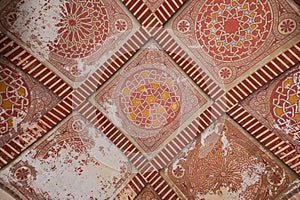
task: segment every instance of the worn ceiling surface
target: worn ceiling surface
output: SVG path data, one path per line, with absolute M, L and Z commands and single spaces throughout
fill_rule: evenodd
M 50 0 L 2 0 L 0 4 L 0 114 L 0 199 L 177 199 L 300 199 L 300 30 L 300 8 L 296 1 L 289 0 Z

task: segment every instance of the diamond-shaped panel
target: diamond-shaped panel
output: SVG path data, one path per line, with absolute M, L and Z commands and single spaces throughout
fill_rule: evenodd
M 193 115 L 198 114 L 206 108 L 210 102 L 201 91 L 197 90 L 194 86 L 180 70 L 175 65 L 159 47 L 156 43 L 152 41 L 147 44 L 143 50 L 129 63 L 108 83 L 100 89 L 95 96 L 95 102 L 99 107 L 117 127 L 124 131 L 125 134 L 133 139 L 145 152 L 150 153 L 155 151 L 171 135 L 175 133 L 177 129 L 184 126 L 189 118 Z
M 166 170 L 166 175 L 178 188 L 185 197 L 189 199 L 273 199 L 282 195 L 284 191 L 292 185 L 297 176 L 289 169 L 263 149 L 237 124 L 226 116 L 224 121 L 219 120 L 218 122 L 211 126 L 199 137 L 183 151 L 183 152 Z
M 290 47 L 297 41 L 299 41 L 299 26 L 300 20 L 299 11 L 295 10 L 294 2 L 287 0 L 281 1 L 273 0 L 269 1 L 265 0 L 257 2 L 245 0 L 237 1 L 234 0 L 230 1 L 195 0 L 189 2 L 184 9 L 169 22 L 167 27 L 172 35 L 188 50 L 192 53 L 193 58 L 199 62 L 212 76 L 217 81 L 223 84 L 226 89 L 231 88 L 243 79 L 274 57 L 281 51 Z

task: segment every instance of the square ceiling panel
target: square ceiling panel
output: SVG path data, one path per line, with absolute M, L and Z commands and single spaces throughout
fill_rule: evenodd
M 289 0 L 277 1 L 278 0 L 250 1 L 247 0 L 239 1 L 234 0 L 230 1 L 222 0 L 218 1 L 208 0 L 194 0 L 187 3 L 185 7 L 170 20 L 167 25 L 168 30 L 174 37 L 190 54 L 223 88 L 230 89 L 251 73 L 258 69 L 269 60 L 275 57 L 282 51 L 291 47 L 295 42 L 299 40 L 299 29 L 300 23 L 299 9 L 294 2 Z
M 57 128 L 49 133 L 46 137 L 41 140 L 12 163 L 11 167 L 2 170 L 0 175 L 3 179 L 5 185 L 15 191 L 23 199 L 47 199 L 53 197 L 60 199 L 82 199 L 86 198 L 93 199 L 97 198 L 104 199 L 108 199 L 116 194 L 116 191 L 125 184 L 127 180 L 132 174 L 134 169 L 125 156 L 100 132 L 95 129 L 88 121 L 78 114 L 74 113 L 69 117 L 59 124 Z
M 298 200 L 300 192 L 300 153 L 299 149 L 300 107 L 299 63 L 300 59 L 300 9 L 298 4 L 291 0 L 82 0 L 55 0 L 51 1 L 31 0 L 0 0 L 0 193 L 0 199 L 88 199 L 92 200 L 113 199 L 159 199 L 166 200 L 189 199 L 241 199 L 266 200 L 281 199 Z
M 194 118 L 206 109 L 211 103 L 207 96 L 197 88 L 166 54 L 157 43 L 151 40 L 109 81 L 96 93 L 93 100 L 99 108 L 125 135 L 133 140 L 144 152 L 149 153 L 157 152 L 160 146 L 167 141 L 187 125 L 187 120 Z
M 211 126 L 199 137 L 188 146 L 177 159 L 171 163 L 165 171 L 165 176 L 170 179 L 182 195 L 184 199 L 275 199 L 284 191 L 295 186 L 293 182 L 297 179 L 296 175 L 280 163 L 276 158 L 272 157 L 268 151 L 264 151 L 252 138 L 248 138 L 248 134 L 243 130 L 234 122 L 226 116 L 224 118 L 220 118 L 216 123 Z
M 62 77 L 66 77 L 66 81 L 72 84 L 83 81 L 89 74 L 93 72 L 111 55 L 113 50 L 117 49 L 136 28 L 137 26 L 135 19 L 125 10 L 120 6 L 120 2 L 103 0 L 93 1 L 61 1 L 57 0 L 49 2 L 32 0 L 26 0 L 24 1 L 8 1 L 1 14 L 1 24 L 6 32 L 15 37 L 18 42 L 40 59 L 50 64 L 49 67 L 54 67 L 53 70 L 60 74 Z

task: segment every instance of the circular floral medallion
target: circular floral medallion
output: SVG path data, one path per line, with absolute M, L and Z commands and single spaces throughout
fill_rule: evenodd
M 215 59 L 223 61 L 236 61 L 247 57 L 258 50 L 264 43 L 266 41 L 271 29 L 272 23 L 272 13 L 270 4 L 268 0 L 262 0 L 258 3 L 254 1 L 246 0 L 234 1 L 220 0 L 216 1 L 212 0 L 207 0 L 199 11 L 196 21 L 196 37 L 200 46 L 212 57 Z
M 281 174 L 277 171 L 270 171 L 269 173 L 268 171 L 267 178 L 268 182 L 272 185 L 277 186 L 281 185 L 283 183 L 284 179 Z
M 278 29 L 280 33 L 286 35 L 292 33 L 296 28 L 296 22 L 292 19 L 285 19 L 281 21 L 278 26 Z
M 1 114 L 0 127 L 0 134 L 6 134 L 14 128 L 16 131 L 16 126 L 22 122 L 27 115 L 29 111 L 30 103 L 30 93 L 27 85 L 24 80 L 16 71 L 11 68 L 7 66 L 2 65 L 0 68 L 0 110 Z
M 84 121 L 80 119 L 77 119 L 73 121 L 72 124 L 72 128 L 75 132 L 79 132 L 84 130 L 85 126 L 85 122 Z
M 66 1 L 63 7 L 61 5 L 60 22 L 55 25 L 59 27 L 58 34 L 57 38 L 54 40 L 53 44 L 49 46 L 50 50 L 55 53 L 65 58 L 83 58 L 88 56 L 95 52 L 102 46 L 108 35 L 108 30 L 109 24 L 108 15 L 104 5 L 101 1 L 94 3 L 90 0 L 82 2 L 78 1 Z
M 177 25 L 177 30 L 182 33 L 186 33 L 186 32 L 190 31 L 190 23 L 186 20 L 180 20 Z
M 220 78 L 224 80 L 230 79 L 232 75 L 232 70 L 228 67 L 221 67 L 223 68 L 219 69 L 218 73 Z
M 180 165 L 176 165 L 175 169 L 173 166 L 172 174 L 175 176 L 173 177 L 180 178 L 184 176 L 185 169 Z
M 30 175 L 31 175 L 31 171 L 30 168 L 26 167 L 27 166 L 23 166 L 19 168 L 15 171 L 15 174 L 14 174 L 16 178 L 20 181 L 27 181 L 25 180 L 29 179 Z
M 126 20 L 123 19 L 119 19 L 115 21 L 115 29 L 119 32 L 125 32 L 127 29 L 128 28 Z
M 161 128 L 167 125 L 175 119 L 178 114 L 180 110 L 180 93 L 178 87 L 176 83 L 171 76 L 164 71 L 159 69 L 148 69 L 138 71 L 128 77 L 124 83 L 122 87 L 122 92 L 120 100 L 120 105 L 123 112 L 132 123 L 142 128 L 149 129 L 156 129 Z

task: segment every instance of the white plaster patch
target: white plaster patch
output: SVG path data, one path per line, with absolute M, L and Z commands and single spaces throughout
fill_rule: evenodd
M 222 144 L 223 142 L 222 149 L 223 153 L 224 151 L 224 156 L 226 156 L 228 152 L 228 150 L 231 150 L 230 144 L 226 136 L 224 135 L 226 134 L 222 134 L 221 138 Z
M 247 187 L 253 185 L 261 179 L 261 176 L 265 171 L 266 170 L 264 165 L 262 163 L 258 163 L 254 165 L 253 166 L 254 170 L 249 170 L 242 172 L 242 191 L 246 191 Z
M 25 129 L 29 128 L 30 124 L 29 122 L 25 122 L 21 124 L 21 129 L 23 130 L 27 130 Z
M 202 146 L 205 146 L 205 142 L 206 138 L 207 138 L 213 134 L 215 133 L 215 127 L 213 126 L 209 126 L 203 133 L 202 132 L 200 137 L 201 141 L 200 141 Z
M 113 104 L 108 104 L 110 103 L 105 102 L 103 105 L 106 110 L 107 110 L 109 119 L 118 127 L 122 127 L 122 119 L 117 116 L 117 106 Z
M 93 127 L 89 127 L 87 137 L 93 139 L 94 145 L 87 151 L 78 151 L 75 146 L 65 142 L 59 145 L 55 145 L 51 148 L 51 152 L 49 157 L 45 159 L 33 157 L 37 154 L 35 149 L 26 151 L 17 158 L 10 166 L 11 166 L 20 161 L 20 160 L 27 161 L 29 165 L 33 166 L 37 172 L 35 180 L 32 175 L 29 178 L 29 184 L 34 188 L 36 192 L 42 192 L 46 195 L 45 200 L 48 197 L 54 199 L 88 199 L 91 197 L 96 197 L 100 199 L 104 199 L 113 198 L 115 190 L 119 187 L 118 183 L 125 174 L 132 170 L 127 167 L 128 160 L 125 155 L 106 138 L 103 133 L 99 132 Z M 10 179 L 11 180 L 19 181 L 11 174 L 8 167 L 0 171 L 0 179 L 2 183 L 9 184 Z M 52 137 L 46 139 L 49 142 L 55 140 L 55 135 L 59 135 L 59 132 L 55 132 Z M 104 155 L 98 150 L 103 146 Z M 25 187 L 20 182 L 19 187 Z
M 18 130 L 18 126 L 23 119 L 22 117 L 12 117 L 13 121 L 13 128 L 15 131 L 16 133 Z
M 40 54 L 43 58 L 47 59 L 50 52 L 47 44 L 52 43 L 57 36 L 57 34 L 59 27 L 55 26 L 59 21 L 58 17 L 60 12 L 61 1 L 57 0 L 51 1 L 51 4 L 46 2 L 43 0 L 26 0 L 25 3 L 18 3 L 16 7 L 19 8 L 17 13 L 17 18 L 13 25 L 9 30 L 19 35 L 20 39 L 26 43 L 30 44 L 31 50 L 35 53 Z

